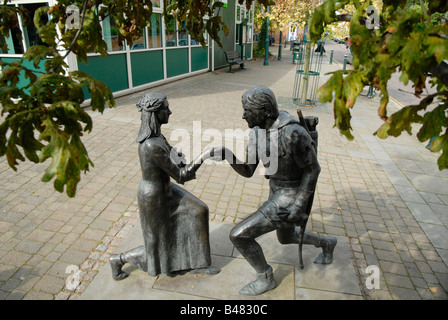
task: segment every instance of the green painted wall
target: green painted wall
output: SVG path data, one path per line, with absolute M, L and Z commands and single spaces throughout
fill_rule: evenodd
M 215 43 L 214 57 L 215 61 L 215 68 L 223 67 L 227 65 L 224 52 L 227 51 L 234 50 L 235 28 L 235 6 L 236 0 L 228 1 L 228 6 L 225 8 L 221 8 L 223 22 L 228 26 L 229 32 L 227 36 L 225 35 L 223 31 L 219 32 L 219 36 L 221 40 L 223 47 L 221 48 Z
M 189 73 L 188 48 L 179 48 L 181 49 L 175 48 L 177 49 L 172 49 L 166 50 L 167 70 L 167 76 L 168 78 L 179 75 Z
M 162 80 L 164 76 L 163 71 L 163 50 L 153 51 L 139 52 L 131 53 L 131 57 L 132 79 L 133 86 L 137 86 L 160 80 Z
M 24 60 L 23 65 L 27 68 L 31 70 L 41 71 L 45 71 L 44 63 L 48 60 L 44 59 L 39 64 L 37 69 L 34 67 L 33 62 L 28 60 Z M 21 73 L 20 71 L 18 86 L 20 88 L 24 87 L 29 84 L 29 80 L 25 78 L 25 73 L 23 70 Z M 1 57 L 0 60 L 7 63 L 10 63 L 22 59 L 20 58 L 14 57 L 8 58 L 10 57 Z M 35 74 L 38 76 L 41 74 Z
M 126 54 L 124 53 L 122 54 L 112 54 L 105 57 L 96 56 L 92 56 L 88 57 L 88 64 L 78 62 L 78 69 L 87 73 L 93 76 L 94 78 L 103 82 L 114 92 L 126 89 L 128 88 L 127 68 L 126 59 Z
M 236 48 L 234 49 L 235 34 L 236 30 L 235 21 L 235 8 L 237 1 L 235 0 L 228 0 L 228 7 L 224 8 L 221 8 L 223 22 L 228 26 L 229 32 L 227 36 L 221 31 L 219 34 L 223 47 L 221 49 L 216 43 L 214 53 L 215 64 L 215 68 L 225 67 L 229 64 L 226 63 L 224 51 L 235 50 L 241 52 L 241 48 L 240 45 L 236 45 Z M 252 44 L 248 43 L 245 47 L 245 58 L 247 59 L 251 58 Z
M 208 68 L 207 57 L 208 48 L 204 49 L 201 47 L 194 47 L 192 48 L 191 49 L 191 71 L 195 71 L 204 69 Z
M 248 59 L 252 58 L 252 53 L 251 55 L 252 51 L 253 43 L 249 43 L 245 45 L 245 58 Z

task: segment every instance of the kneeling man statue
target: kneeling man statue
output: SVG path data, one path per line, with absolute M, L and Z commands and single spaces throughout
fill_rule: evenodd
M 258 295 L 267 291 L 274 289 L 276 285 L 272 268 L 267 262 L 261 247 L 255 239 L 264 234 L 276 230 L 279 242 L 283 244 L 298 243 L 301 250 L 301 244 L 310 244 L 322 248 L 322 252 L 313 263 L 328 264 L 332 263 L 333 253 L 337 240 L 334 236 L 326 236 L 304 230 L 310 213 L 317 181 L 321 169 L 316 154 L 317 146 L 310 134 L 306 120 L 314 127 L 317 123 L 317 118 L 301 119 L 291 116 L 287 111 L 279 111 L 274 93 L 268 87 L 254 87 L 242 95 L 243 117 L 251 129 L 245 162 L 238 160 L 230 150 L 223 147 L 214 148 L 214 158 L 226 159 L 236 172 L 245 177 L 252 177 L 261 159 L 266 170 L 265 176 L 270 180 L 270 194 L 268 200 L 254 213 L 234 227 L 230 234 L 231 241 L 242 255 L 257 272 L 257 279 L 243 287 L 239 294 L 250 295 Z M 267 157 L 261 155 L 260 150 L 265 152 L 269 150 L 276 150 L 277 154 L 271 154 Z

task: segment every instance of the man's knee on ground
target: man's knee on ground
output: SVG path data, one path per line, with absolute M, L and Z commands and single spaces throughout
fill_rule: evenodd
M 280 244 L 287 244 L 296 243 L 297 241 L 296 232 L 295 228 L 290 228 L 292 229 L 278 229 L 277 232 L 277 238 Z

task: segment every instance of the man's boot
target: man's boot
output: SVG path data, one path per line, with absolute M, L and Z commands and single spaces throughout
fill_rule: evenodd
M 320 241 L 321 245 L 318 246 L 323 248 L 322 249 L 322 253 L 314 260 L 314 263 L 319 264 L 331 264 L 333 259 L 333 252 L 335 247 L 337 243 L 337 238 L 333 236 L 328 236 L 324 237 L 321 235 L 324 238 Z
M 250 283 L 241 289 L 240 294 L 253 296 L 258 295 L 270 290 L 275 289 L 276 285 L 273 273 L 271 266 L 267 266 L 269 267 L 267 271 L 263 273 L 257 273 L 258 280 L 256 280 Z

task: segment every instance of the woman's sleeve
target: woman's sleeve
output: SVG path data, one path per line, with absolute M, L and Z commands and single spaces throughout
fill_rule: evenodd
M 176 149 L 170 148 L 171 151 L 177 153 L 172 155 L 164 148 L 156 143 L 146 142 L 146 151 L 152 155 L 149 158 L 152 162 L 168 174 L 172 178 L 177 182 L 182 184 L 187 181 L 192 179 L 195 177 L 194 173 L 190 173 L 184 163 L 179 162 L 179 157 Z

